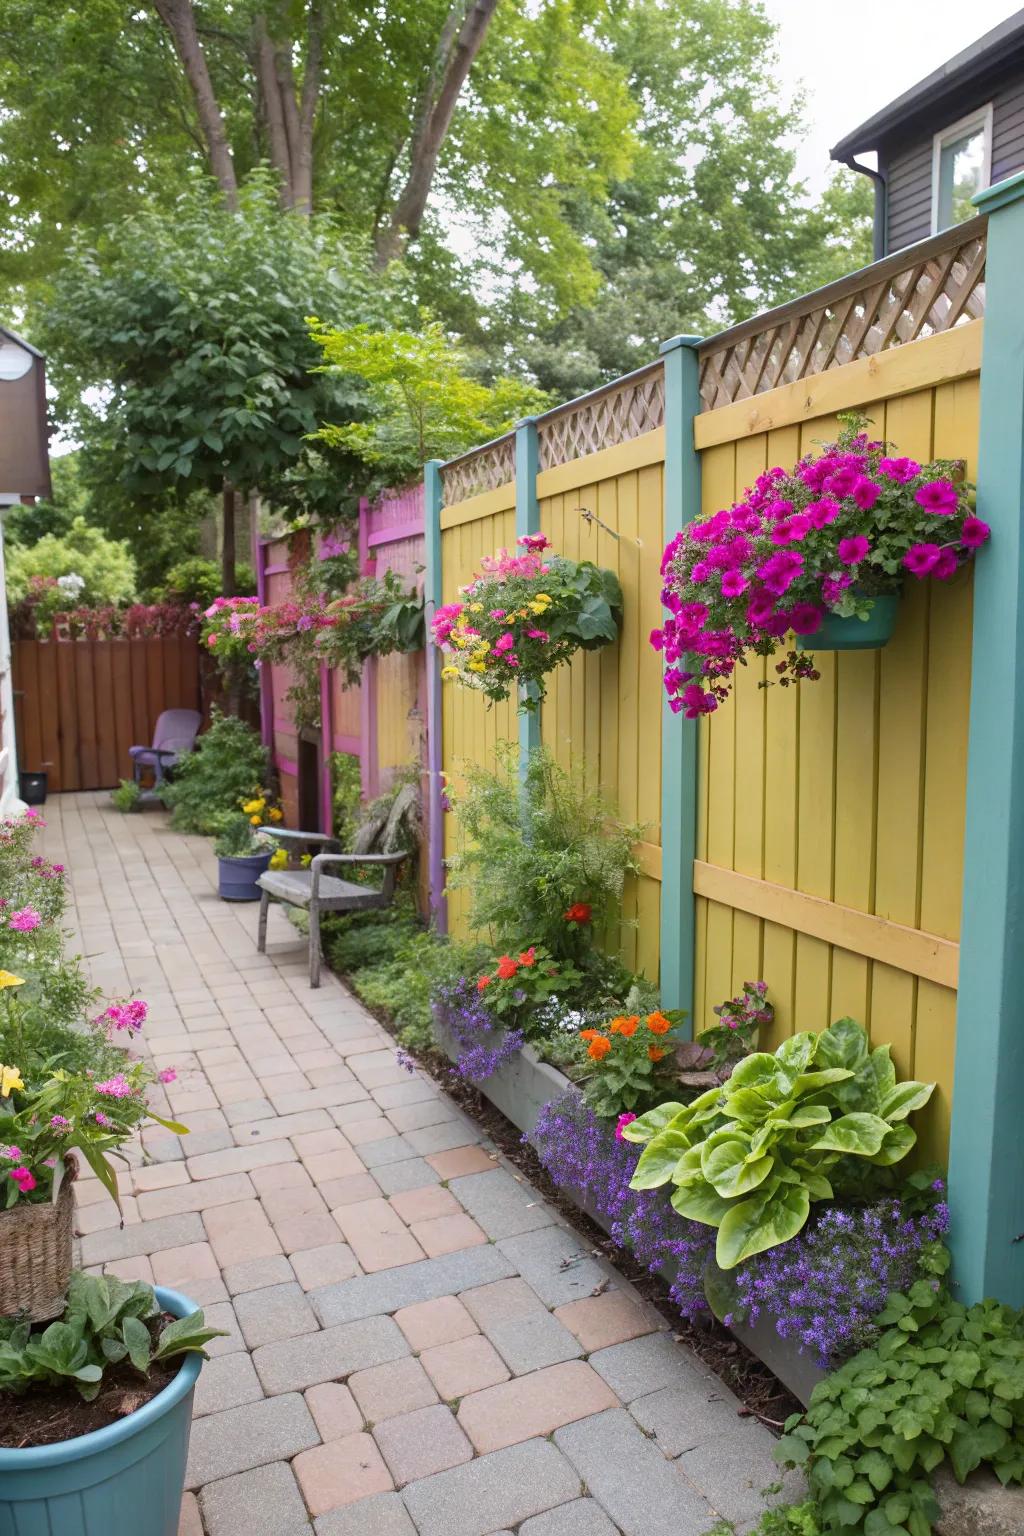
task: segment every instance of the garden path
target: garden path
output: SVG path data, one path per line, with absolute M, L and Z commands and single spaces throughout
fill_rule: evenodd
M 307 985 L 305 947 L 279 909 L 272 912 L 267 956 L 255 953 L 256 908 L 219 902 L 210 844 L 171 832 L 162 812 L 121 817 L 102 794 L 68 794 L 47 804 L 46 852 L 70 868 L 77 938 L 95 983 L 114 996 L 134 989 L 151 1004 L 144 1042 L 157 1066 L 177 1068 L 166 1107 L 191 1127 L 186 1139 L 156 1127 L 142 1133 L 150 1161 L 123 1174 L 125 1226 L 93 1177 L 78 1181 L 81 1260 L 88 1268 L 177 1287 L 204 1305 L 210 1323 L 225 1329 L 199 1379 L 181 1536 L 508 1536 L 701 1536 L 725 1521 L 739 1533 L 752 1529 L 763 1506 L 761 1490 L 778 1480 L 769 1431 L 737 1413 L 738 1402 L 611 1267 L 593 1254 L 431 1079 L 397 1067 L 391 1038 L 332 975 L 316 993 Z

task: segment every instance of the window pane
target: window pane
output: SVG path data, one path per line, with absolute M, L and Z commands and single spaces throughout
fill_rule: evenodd
M 940 159 L 938 209 L 938 228 L 942 229 L 969 219 L 976 213 L 970 200 L 982 187 L 985 144 L 985 129 L 980 125 L 958 139 L 942 147 Z

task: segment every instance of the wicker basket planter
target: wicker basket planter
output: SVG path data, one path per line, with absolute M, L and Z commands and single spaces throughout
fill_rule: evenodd
M 77 1173 L 77 1163 L 70 1157 L 65 1160 L 66 1173 L 56 1202 L 20 1203 L 0 1214 L 0 1317 L 19 1316 L 31 1322 L 47 1321 L 62 1314 L 72 1266 L 73 1180 Z

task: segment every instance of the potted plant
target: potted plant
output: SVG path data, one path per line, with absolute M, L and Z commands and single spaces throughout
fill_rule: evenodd
M 191 1301 L 176 1292 L 75 1272 L 62 1317 L 43 1329 L 13 1318 L 0 1319 L 0 1528 L 12 1532 L 103 1531 L 106 1536 L 177 1536 L 195 1384 L 209 1340 L 218 1335 Z
M 558 555 L 544 556 L 551 544 L 544 534 L 526 535 L 517 541 L 523 552 L 515 555 L 503 549 L 481 561 L 483 573 L 461 590 L 462 601 L 437 608 L 432 621 L 433 640 L 449 656 L 441 676 L 482 692 L 493 702 L 506 700 L 518 686 L 520 713 L 535 711 L 545 695 L 545 675 L 581 649 L 595 650 L 616 640 L 622 616 L 622 590 L 615 574 L 586 561 L 577 562 Z
M 775 667 L 783 685 L 819 677 L 807 648 L 837 650 L 881 647 L 892 637 L 904 578 L 949 580 L 988 538 L 989 527 L 975 515 L 962 461 L 934 461 L 926 465 L 888 452 L 886 443 L 868 440 L 861 417 L 847 416 L 837 442 L 826 445 L 818 457 L 805 456 L 790 471 L 775 467 L 760 475 L 741 503 L 692 523 L 672 540 L 662 556 L 663 600 L 670 616 L 651 636 L 651 644 L 665 655 L 664 683 L 672 710 L 693 718 L 713 711 L 728 696 L 732 674 L 748 653 L 771 656 L 791 631 L 797 643 Z
M 280 822 L 283 814 L 278 807 L 268 804 L 268 796 L 261 791 L 240 803 L 240 811 L 225 821 L 213 848 L 218 860 L 218 893 L 222 899 L 232 901 L 254 901 L 260 899 L 259 877 L 269 868 L 275 847 L 261 829 L 268 823 Z
M 0 1065 L 0 1317 L 19 1316 L 33 1322 L 51 1319 L 63 1310 L 72 1260 L 72 1183 L 78 1168 L 72 1151 L 80 1152 L 120 1208 L 116 1173 L 109 1159 L 147 1117 L 182 1135 L 188 1128 L 155 1115 L 146 1102 L 146 1090 L 158 1077 L 169 1081 L 172 1071 L 156 1074 L 142 1062 L 126 1060 L 123 1069 L 103 1079 L 90 1071 L 51 1071 L 40 1086 L 26 1085 L 17 1065 Z M 105 1015 L 112 1029 L 138 1027 L 146 1007 L 145 1003 L 112 1004 Z

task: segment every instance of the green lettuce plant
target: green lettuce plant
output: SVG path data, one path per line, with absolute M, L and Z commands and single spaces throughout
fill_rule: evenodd
M 864 1182 L 864 1171 L 888 1167 L 905 1157 L 917 1139 L 906 1117 L 929 1100 L 934 1086 L 914 1081 L 898 1083 L 887 1045 L 870 1050 L 865 1029 L 853 1019 L 842 1019 L 820 1034 L 804 1032 L 787 1039 L 774 1054 L 754 1053 L 741 1062 L 724 1085 L 709 1090 L 689 1104 L 664 1103 L 624 1128 L 626 1138 L 645 1145 L 630 1187 L 645 1190 L 673 1182 L 672 1204 L 681 1216 L 718 1228 L 716 1261 L 724 1271 L 795 1236 L 807 1221 L 812 1201 L 833 1198 L 838 1184 L 847 1190 Z

